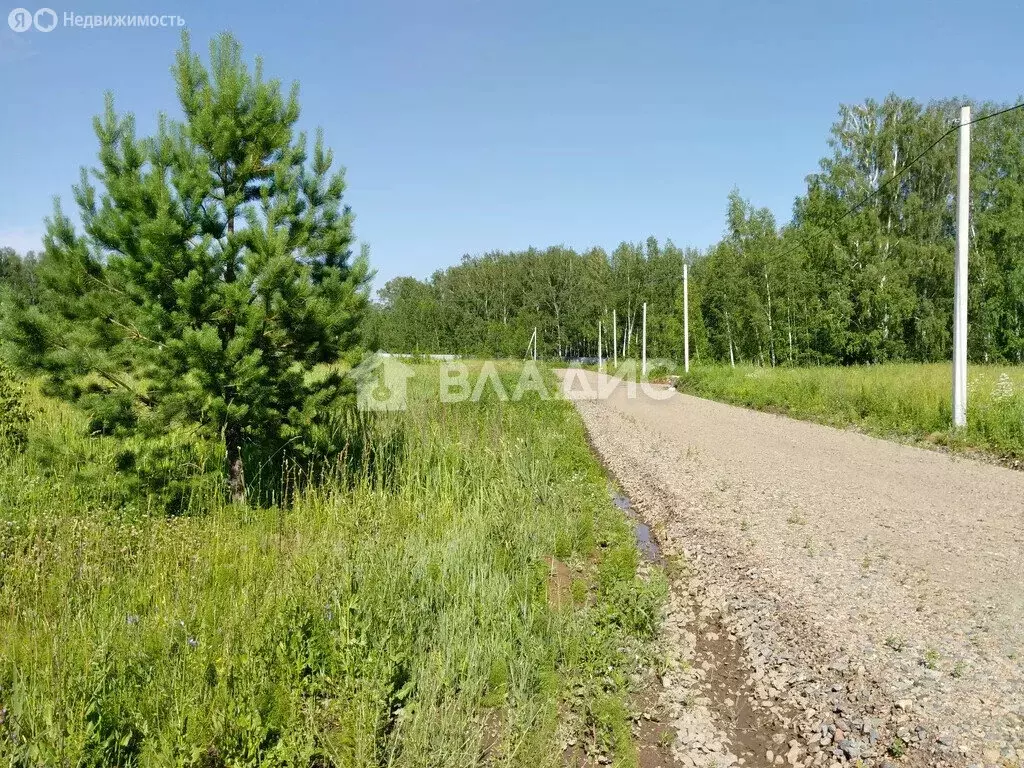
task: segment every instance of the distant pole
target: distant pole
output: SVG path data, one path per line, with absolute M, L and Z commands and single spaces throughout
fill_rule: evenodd
M 688 373 L 689 369 L 689 343 L 688 320 L 688 265 L 684 260 L 683 267 L 683 312 L 684 316 L 683 320 L 684 342 L 684 372 Z
M 613 374 L 617 367 L 617 329 L 616 310 L 613 308 Z
M 647 372 L 646 334 L 647 303 L 643 302 L 643 309 L 642 334 L 642 376 L 646 378 Z
M 957 232 L 955 264 L 953 351 L 953 423 L 956 428 L 966 427 L 967 405 L 967 326 L 968 304 L 968 257 L 969 235 L 970 132 L 971 108 L 966 105 L 961 107 L 959 137 L 959 179 L 957 201 Z
M 598 322 L 598 367 L 599 373 L 603 368 L 602 340 L 602 323 L 600 319 Z

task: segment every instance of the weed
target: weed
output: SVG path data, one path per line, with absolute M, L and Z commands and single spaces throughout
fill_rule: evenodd
M 901 652 L 905 647 L 905 641 L 900 637 L 896 635 L 891 635 L 885 639 L 885 645 L 892 650 L 896 652 Z
M 575 605 L 581 605 L 587 601 L 588 589 L 586 582 L 581 579 L 573 579 L 570 584 L 570 589 L 572 600 Z
M 6 457 L 23 451 L 27 441 L 27 430 L 30 419 L 24 404 L 24 394 L 23 389 L 3 362 L 0 360 L 0 462 Z
M 890 756 L 897 759 L 902 757 L 906 754 L 907 746 L 905 742 L 900 737 L 894 737 L 887 750 Z
M 692 571 L 691 565 L 683 555 L 674 553 L 663 553 L 663 558 L 665 562 L 664 571 L 666 576 L 671 579 L 681 579 L 687 577 Z

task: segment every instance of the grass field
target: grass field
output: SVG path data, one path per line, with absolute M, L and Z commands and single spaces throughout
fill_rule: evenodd
M 960 450 L 978 450 L 1010 460 L 1024 460 L 1024 367 L 971 364 L 968 370 L 968 422 L 966 430 L 954 431 L 951 422 L 951 366 L 947 364 L 888 364 L 871 366 L 799 368 L 778 367 L 773 369 L 745 366 L 693 366 L 690 373 L 682 377 L 677 386 L 682 392 L 840 427 L 852 426 L 874 435 L 924 441 Z
M 0 467 L 0 762 L 11 765 L 340 766 L 558 765 L 568 738 L 625 766 L 635 762 L 627 714 L 631 681 L 648 656 L 666 586 L 659 572 L 638 576 L 639 555 L 628 523 L 609 501 L 606 479 L 587 447 L 581 423 L 569 403 L 528 397 L 519 403 L 440 404 L 433 395 L 437 369 L 419 365 L 410 410 L 365 423 L 362 434 L 374 457 L 299 495 L 288 509 L 237 508 L 202 490 L 188 500 L 190 514 L 169 518 L 132 503 L 121 478 L 111 470 L 120 447 L 114 439 L 88 439 L 81 415 L 35 394 L 30 398 L 33 419 L 27 453 Z

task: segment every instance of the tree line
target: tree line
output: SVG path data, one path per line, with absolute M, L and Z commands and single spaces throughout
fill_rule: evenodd
M 846 364 L 947 359 L 951 354 L 957 146 L 955 134 L 926 150 L 957 122 L 962 99 L 952 99 L 926 104 L 892 95 L 883 100 L 841 106 L 828 138 L 831 152 L 807 179 L 806 191 L 795 200 L 791 221 L 779 226 L 769 209 L 756 207 L 735 190 L 727 198 L 723 239 L 706 249 L 682 248 L 669 241 L 624 242 L 609 253 L 599 247 L 581 252 L 562 246 L 470 256 L 422 281 L 408 276 L 391 280 L 380 290 L 363 327 L 369 345 L 395 352 L 522 356 L 536 326 L 540 354 L 551 357 L 597 356 L 598 321 L 602 322 L 603 352 L 610 357 L 613 342 L 620 356 L 638 354 L 642 304 L 648 303 L 648 355 L 679 359 L 682 355 L 682 265 L 689 263 L 691 355 L 698 360 L 761 364 Z M 1021 361 L 1024 344 L 1024 110 L 1014 110 L 973 125 L 970 252 L 969 353 L 972 359 Z M 993 113 L 1009 105 L 975 104 L 975 116 Z

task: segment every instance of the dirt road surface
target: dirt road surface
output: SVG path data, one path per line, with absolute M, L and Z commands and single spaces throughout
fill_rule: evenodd
M 657 386 L 633 391 L 597 373 L 563 372 L 563 388 L 582 414 L 595 450 L 658 537 L 668 560 L 673 589 L 665 622 L 666 668 L 662 695 L 672 714 L 677 762 L 682 765 L 880 765 L 1022 766 L 1024 755 L 1024 473 L 992 465 L 687 396 Z

